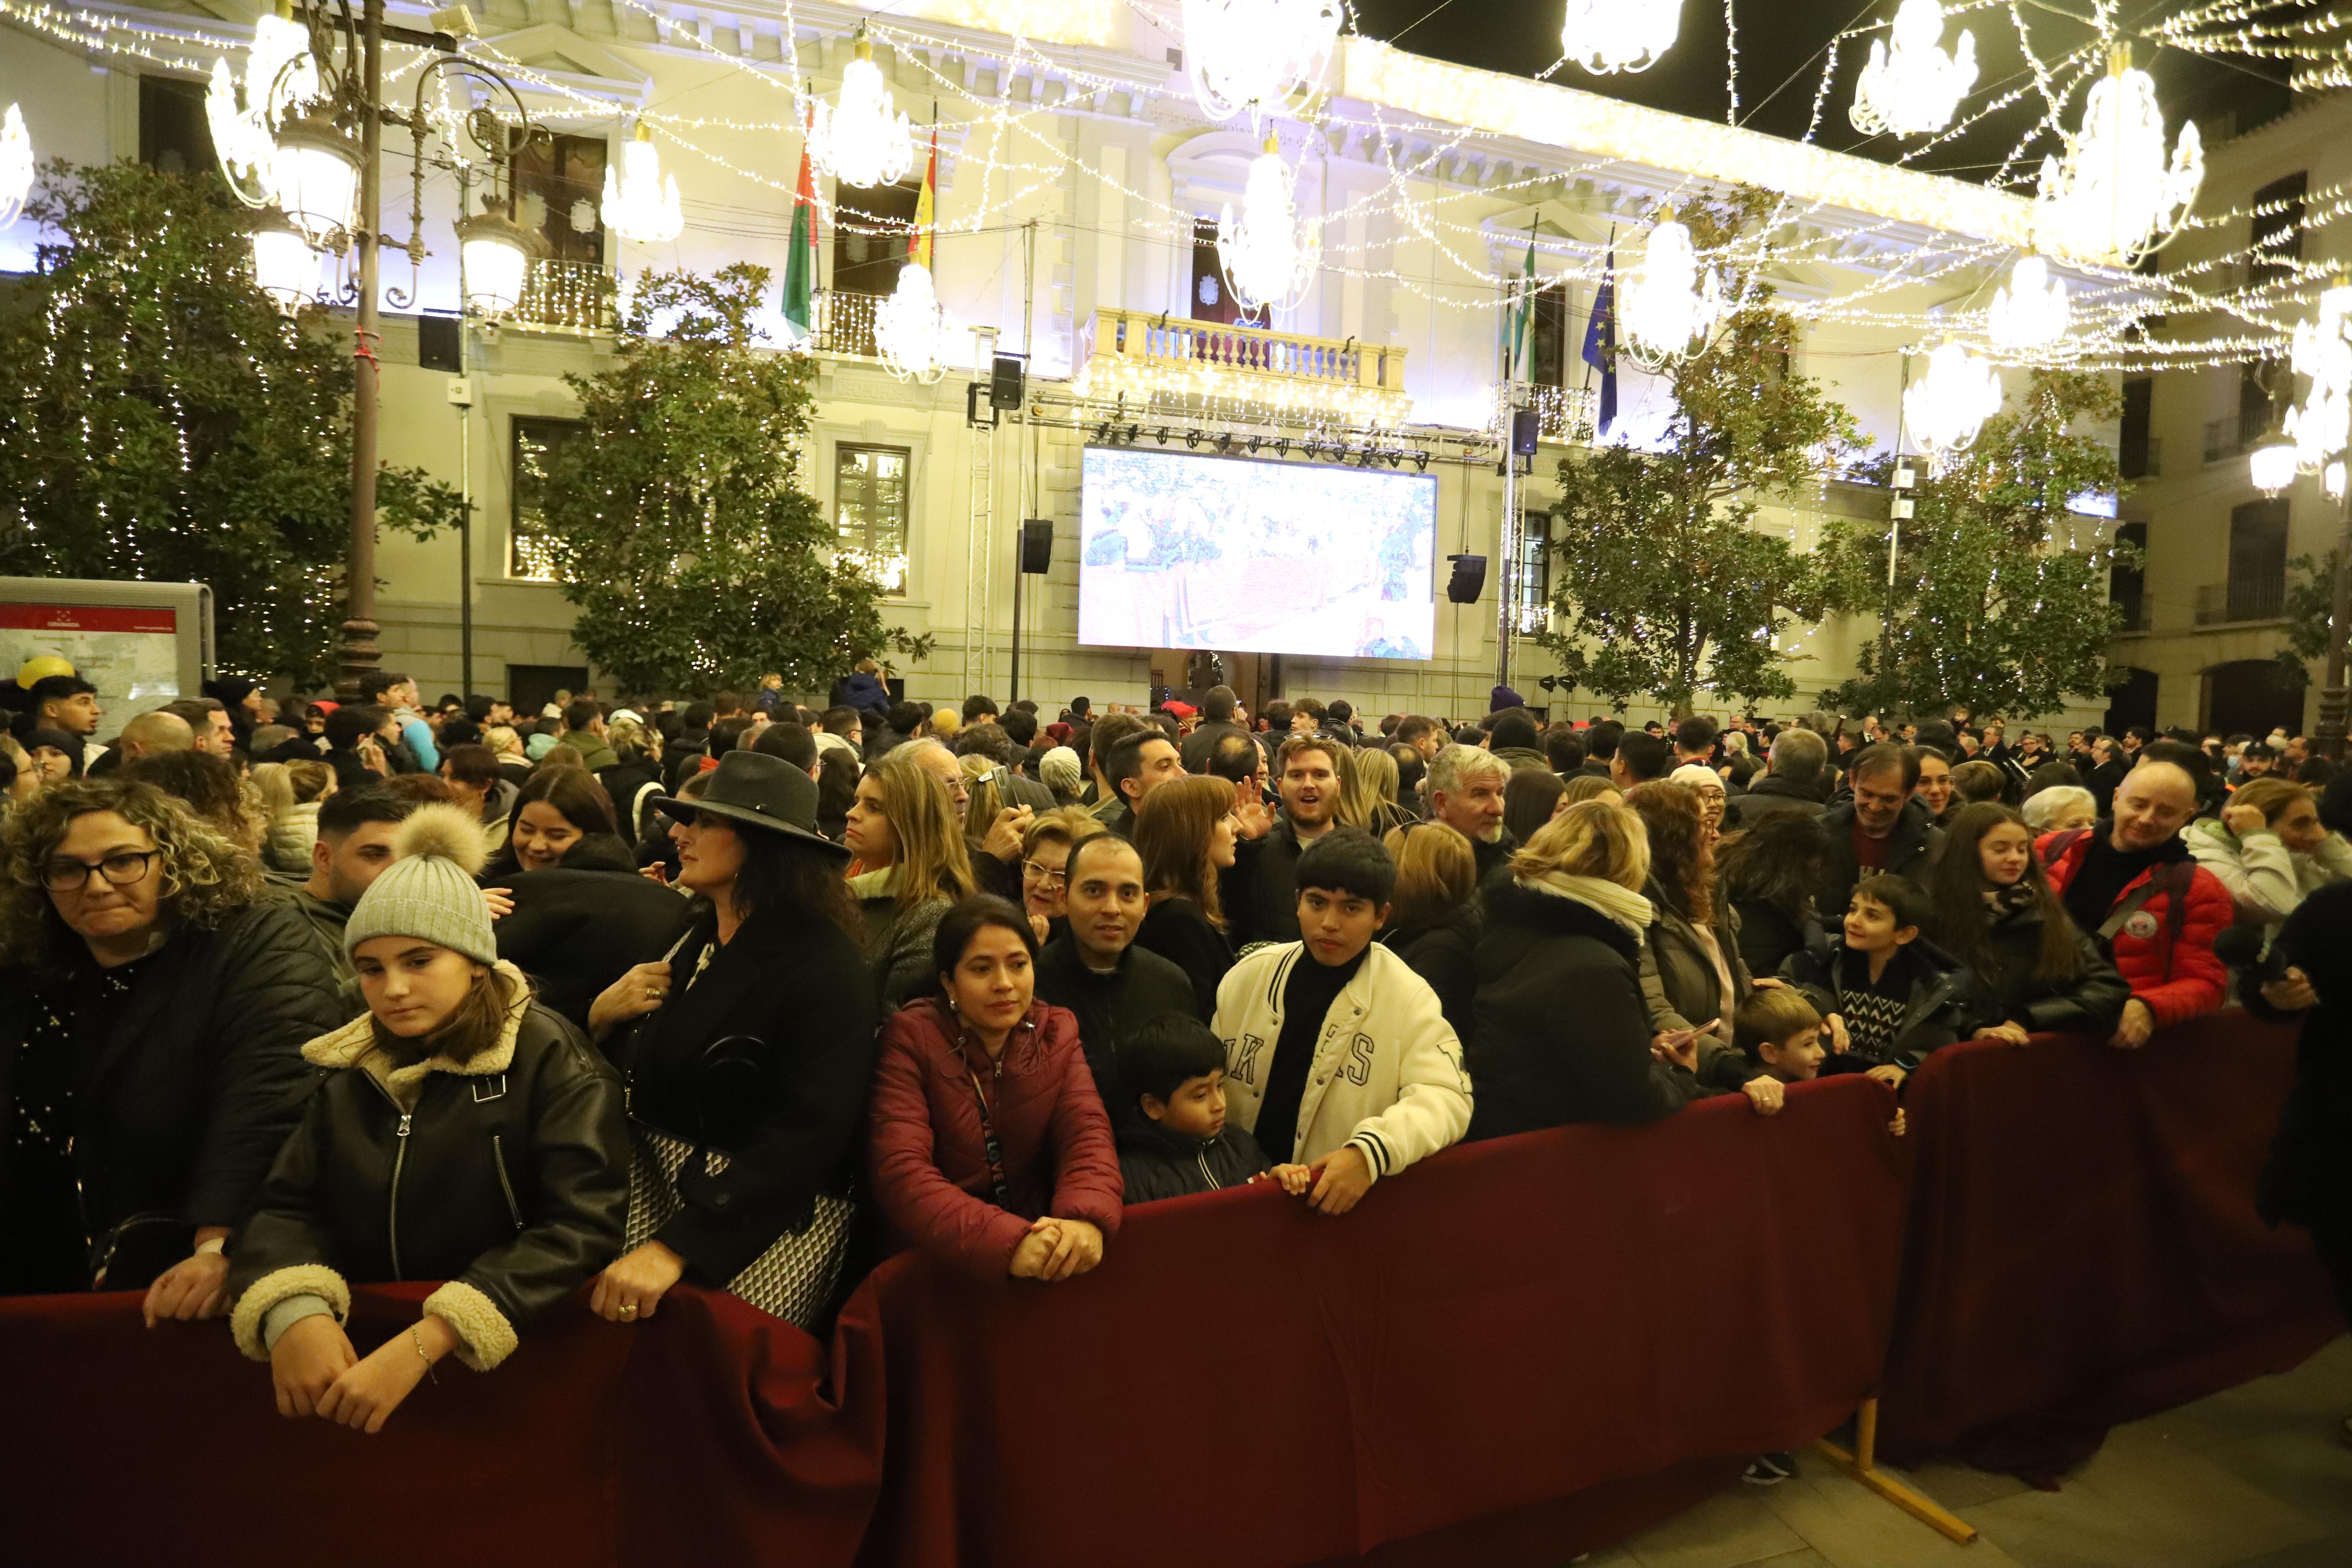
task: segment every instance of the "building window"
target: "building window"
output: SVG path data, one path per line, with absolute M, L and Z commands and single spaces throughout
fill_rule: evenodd
M 1194 223 L 1191 294 L 1187 311 L 1192 320 L 1231 325 L 1242 320 L 1245 314 L 1231 293 L 1216 245 L 1216 224 L 1211 219 L 1196 217 Z
M 910 454 L 908 448 L 841 444 L 836 449 L 835 472 L 837 549 L 860 566 L 889 593 L 903 594 L 906 590 Z
M 583 428 L 579 421 L 517 416 L 512 420 L 509 488 L 511 502 L 508 575 L 518 579 L 552 581 L 559 577 L 547 541 L 550 530 L 542 510 L 548 464 L 556 450 L 580 436 Z
M 2294 283 L 2303 254 L 2303 233 L 2308 185 L 2307 173 L 2298 172 L 2261 187 L 2254 194 L 2251 228 L 2252 252 L 2248 263 L 2248 285 L 2254 289 Z
M 1522 518 L 1517 557 L 1512 565 L 1512 587 L 1519 632 L 1527 635 L 1540 632 L 1549 628 L 1549 540 L 1550 518 L 1548 513 L 1524 513 Z
M 1567 385 L 1567 368 L 1581 351 L 1581 341 L 1571 344 L 1567 287 L 1564 284 L 1557 283 L 1539 288 L 1535 296 L 1528 365 L 1522 369 L 1523 377 L 1534 385 L 1557 388 Z
M 843 188 L 837 198 L 834 228 L 834 288 L 837 291 L 887 298 L 895 291 L 899 269 L 906 258 L 919 194 L 919 184 L 903 183 L 869 189 Z
M 2139 553 L 2140 566 L 2113 565 L 2110 573 L 2110 602 L 2122 610 L 2122 631 L 2134 632 L 2149 630 L 2145 595 L 2145 567 L 2147 530 L 2146 523 L 2124 523 L 2116 528 L 2116 543 L 2134 547 Z
M 608 144 L 601 138 L 560 133 L 544 141 L 528 140 L 515 136 L 516 222 L 545 238 L 550 259 L 596 266 L 604 262 L 604 231 L 600 203 L 609 155 Z
M 2122 409 L 2117 458 L 2123 479 L 2138 480 L 2158 473 L 2156 451 L 2151 438 L 2153 377 L 2126 379 L 2122 387 Z
M 146 74 L 139 78 L 139 161 L 164 173 L 202 174 L 217 167 L 206 111 L 205 82 Z
M 2234 622 L 2277 618 L 2284 611 L 2290 505 L 2284 497 L 2256 501 L 2233 508 L 2231 522 L 2226 619 Z

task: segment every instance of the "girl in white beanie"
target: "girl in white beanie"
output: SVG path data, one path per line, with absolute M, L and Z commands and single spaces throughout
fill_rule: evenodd
M 523 974 L 499 958 L 477 874 L 486 856 L 481 827 L 462 807 L 432 804 L 413 812 L 394 840 L 394 861 L 371 884 L 352 913 L 344 939 L 370 1011 L 303 1048 L 306 1060 L 329 1071 L 231 1248 L 232 1331 L 244 1354 L 270 1363 L 280 1415 L 316 1416 L 373 1433 L 444 1355 L 486 1372 L 513 1352 L 521 1328 L 612 1260 L 621 1248 L 627 1189 L 627 1139 L 621 1082 L 569 1021 L 535 1002 Z M 445 1279 L 413 1321 L 362 1359 L 344 1332 L 354 1283 Z

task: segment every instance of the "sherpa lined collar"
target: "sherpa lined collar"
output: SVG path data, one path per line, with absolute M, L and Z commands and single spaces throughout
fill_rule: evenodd
M 441 1053 L 396 1069 L 382 1070 L 370 1066 L 388 1087 L 420 1082 L 432 1071 L 440 1071 L 465 1076 L 487 1076 L 506 1071 L 512 1063 L 520 1024 L 532 998 L 530 983 L 521 971 L 509 961 L 499 960 L 493 969 L 507 984 L 509 998 L 504 1022 L 497 1041 L 462 1063 Z M 305 1060 L 321 1068 L 344 1069 L 362 1064 L 375 1046 L 373 1012 L 365 1012 L 351 1022 L 304 1045 L 301 1054 Z

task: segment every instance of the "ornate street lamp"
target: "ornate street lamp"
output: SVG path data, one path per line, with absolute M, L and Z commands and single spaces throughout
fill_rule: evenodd
M 289 316 L 319 296 L 322 259 L 308 236 L 282 213 L 273 208 L 265 210 L 256 221 L 251 238 L 253 267 L 257 285 Z
M 2333 588 L 2326 683 L 2322 691 L 2317 737 L 2325 755 L 2340 761 L 2346 755 L 2347 727 L 2352 722 L 2352 650 L 2347 650 L 2347 633 L 2352 632 L 2352 499 L 2346 484 L 2346 455 L 2352 446 L 2352 280 L 2340 276 L 2322 294 L 2315 319 L 2299 324 L 2294 335 L 2289 369 L 2310 382 L 2303 402 L 2289 410 L 2283 426 L 2273 429 L 2249 454 L 2250 478 L 2257 487 L 2273 496 L 2285 492 L 2299 472 L 2318 475 L 2328 496 L 2338 503 L 2343 526 L 2333 557 Z

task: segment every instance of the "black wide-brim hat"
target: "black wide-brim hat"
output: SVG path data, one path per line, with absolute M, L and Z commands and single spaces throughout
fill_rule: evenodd
M 823 836 L 815 828 L 819 789 L 808 774 L 780 757 L 736 748 L 721 755 L 707 789 L 698 800 L 658 796 L 653 804 L 666 816 L 689 823 L 705 812 L 719 818 L 731 826 L 751 827 L 802 839 L 847 860 L 852 852 Z

